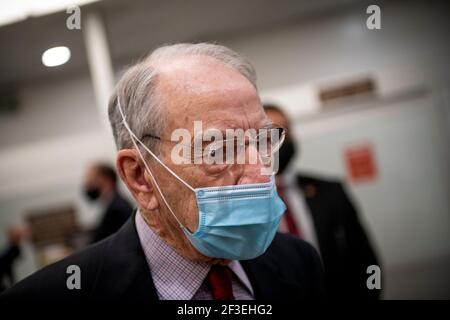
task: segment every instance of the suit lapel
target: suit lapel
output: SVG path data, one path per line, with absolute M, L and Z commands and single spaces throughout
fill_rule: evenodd
M 251 283 L 254 293 L 255 299 L 260 300 L 271 300 L 292 299 L 294 295 L 299 293 L 301 288 L 284 278 L 280 272 L 279 267 L 275 260 L 272 257 L 268 251 L 264 255 L 255 259 L 240 262 L 244 269 Z
M 113 299 L 118 298 L 128 300 L 149 301 L 158 299 L 157 292 L 153 282 L 150 270 L 141 247 L 135 224 L 135 212 L 117 233 L 110 238 L 102 267 L 100 268 L 97 276 L 93 295 L 98 296 L 102 296 L 106 299 Z
M 305 200 L 314 217 L 315 213 L 321 211 L 320 202 L 319 200 L 318 202 L 319 194 L 318 186 L 314 183 L 310 181 L 304 180 L 301 176 L 297 176 L 297 184 L 300 188 L 303 194 Z
M 324 217 L 326 214 L 327 210 L 325 206 L 327 201 L 323 201 L 320 188 L 317 184 L 312 181 L 306 180 L 301 177 L 302 176 L 297 176 L 297 183 L 301 190 L 304 198 L 309 209 L 313 220 L 317 235 L 320 237 L 322 233 L 321 227 L 322 228 L 327 225 L 327 220 L 323 221 Z

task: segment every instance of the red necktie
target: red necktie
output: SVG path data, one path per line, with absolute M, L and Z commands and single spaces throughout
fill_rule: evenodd
M 231 278 L 232 280 L 231 270 L 226 266 L 217 265 L 213 265 L 210 270 L 207 276 L 207 279 L 210 285 L 212 293 L 214 300 L 234 300 L 232 288 L 232 283 Z
M 277 190 L 278 194 L 285 204 L 286 206 L 286 210 L 284 214 L 284 218 L 287 224 L 288 229 L 289 233 L 295 235 L 299 237 L 301 237 L 301 233 L 297 225 L 289 208 L 289 204 L 286 197 L 285 192 L 286 188 L 280 184 L 277 184 Z

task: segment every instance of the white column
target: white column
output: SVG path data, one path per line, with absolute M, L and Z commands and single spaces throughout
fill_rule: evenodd
M 108 43 L 104 26 L 102 19 L 98 12 L 91 11 L 82 14 L 82 19 L 83 23 L 82 27 L 90 72 L 95 96 L 100 119 L 105 138 L 106 146 L 114 155 L 115 147 L 107 113 L 108 101 L 114 85 L 114 75 Z

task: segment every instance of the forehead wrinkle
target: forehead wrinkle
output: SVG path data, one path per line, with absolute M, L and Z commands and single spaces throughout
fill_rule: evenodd
M 243 109 L 248 109 L 248 105 L 255 103 L 255 94 L 239 94 L 239 98 L 234 98 L 226 95 L 198 96 L 194 97 L 187 95 L 185 99 L 171 99 L 169 110 L 172 116 L 173 123 L 180 125 L 186 125 L 193 126 L 194 121 L 199 120 L 203 122 L 204 128 L 214 125 L 220 125 L 220 127 L 228 124 L 231 128 L 246 127 L 245 122 L 255 122 L 253 115 L 243 111 Z M 262 111 L 261 116 L 266 117 Z
M 259 100 L 256 89 L 246 78 L 237 71 L 222 64 L 213 59 L 205 64 L 202 59 L 201 63 L 192 58 L 187 65 L 172 61 L 164 67 L 158 77 L 159 87 L 166 97 L 167 111 L 170 115 L 169 120 L 171 127 L 184 128 L 193 131 L 193 121 L 200 120 L 204 122 L 203 131 L 206 127 L 205 124 L 220 121 L 225 118 L 230 118 L 229 124 L 232 128 L 242 126 L 249 118 L 245 110 L 247 105 L 254 105 L 255 100 Z M 211 66 L 218 70 L 210 71 Z M 236 124 L 237 119 L 242 123 Z M 242 119 L 242 114 L 247 120 Z
M 183 56 L 161 61 L 158 65 L 158 74 L 162 81 L 166 82 L 166 86 L 171 86 L 174 92 L 181 92 L 185 94 L 198 95 L 204 95 L 209 93 L 220 94 L 226 94 L 237 89 L 242 89 L 242 83 L 254 89 L 250 81 L 236 70 L 211 57 L 205 56 Z

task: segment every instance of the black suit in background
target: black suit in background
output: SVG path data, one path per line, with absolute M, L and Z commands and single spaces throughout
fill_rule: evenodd
M 371 298 L 375 299 L 379 297 L 381 290 L 368 290 L 365 282 L 369 276 L 366 272 L 367 266 L 379 264 L 373 249 L 365 232 L 359 221 L 356 210 L 346 193 L 341 183 L 323 180 L 303 175 L 297 175 L 297 184 L 303 192 L 304 197 L 311 213 L 320 250 L 325 272 L 327 295 L 332 298 L 356 298 L 360 299 Z
M 0 255 L 0 292 L 3 292 L 6 288 L 7 284 L 9 286 L 14 283 L 15 279 L 14 278 L 14 274 L 12 269 L 13 263 L 20 255 L 20 248 L 16 245 L 9 245 Z
M 111 201 L 103 214 L 101 221 L 99 225 L 94 231 L 92 243 L 97 242 L 105 238 L 119 230 L 122 225 L 126 222 L 131 215 L 133 211 L 133 209 L 129 202 L 125 199 L 116 191 Z
M 26 279 L 20 282 L 0 296 L 0 301 L 35 300 L 109 300 L 114 299 L 149 301 L 158 299 L 157 292 L 153 283 L 150 270 L 138 237 L 133 215 L 117 233 L 79 253 L 47 267 L 37 272 Z M 290 235 L 277 234 L 269 249 L 261 256 L 255 259 L 241 262 L 255 293 L 255 299 L 280 300 L 311 298 L 320 298 L 324 296 L 323 286 L 322 267 L 316 251 L 307 243 Z M 69 265 L 78 265 L 81 270 L 81 290 L 69 290 L 66 286 L 67 275 L 66 270 Z

